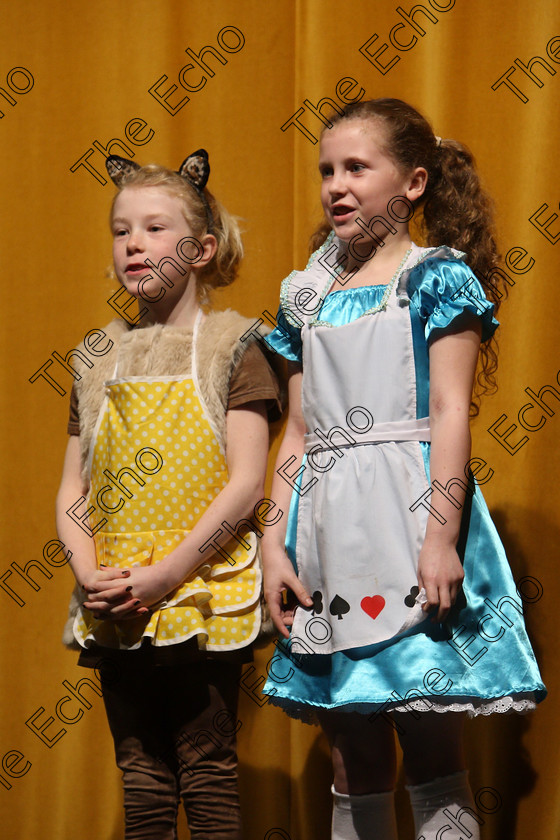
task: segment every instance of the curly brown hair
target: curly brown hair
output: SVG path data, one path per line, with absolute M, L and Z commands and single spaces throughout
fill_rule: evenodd
M 115 195 L 111 208 L 110 220 L 112 218 L 114 205 L 120 190 L 130 187 L 160 187 L 181 200 L 183 207 L 183 215 L 191 228 L 195 238 L 199 238 L 210 232 L 217 240 L 217 249 L 213 259 L 196 273 L 198 295 L 201 302 L 207 302 L 212 289 L 229 285 L 235 280 L 240 262 L 243 256 L 243 248 L 239 228 L 236 220 L 218 201 L 208 190 L 204 188 L 204 196 L 212 214 L 212 230 L 208 230 L 209 222 L 206 206 L 199 192 L 184 178 L 179 173 L 155 164 L 148 164 L 126 174 L 119 182 L 119 191 Z
M 500 258 L 494 234 L 493 207 L 490 197 L 482 188 L 472 153 L 463 144 L 451 139 L 439 140 L 425 118 L 412 106 L 398 99 L 382 98 L 351 103 L 329 117 L 330 124 L 322 132 L 344 120 L 375 121 L 385 135 L 384 151 L 404 174 L 418 167 L 424 167 L 428 174 L 426 190 L 414 208 L 419 214 L 415 221 L 428 247 L 446 244 L 466 253 L 466 261 L 484 287 L 487 298 L 495 304 L 496 312 L 507 293 L 507 279 L 500 267 Z M 481 345 L 471 413 L 474 417 L 478 413 L 479 399 L 485 393 L 493 393 L 497 388 L 495 377 L 497 366 L 497 341 L 493 338 Z M 325 218 L 311 237 L 310 248 L 315 251 L 324 241 L 332 229 Z

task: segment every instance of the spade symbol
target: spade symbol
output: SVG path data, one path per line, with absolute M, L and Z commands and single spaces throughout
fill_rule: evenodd
M 419 592 L 418 586 L 413 586 L 410 590 L 410 594 L 405 597 L 404 602 L 406 606 L 412 608 L 415 604 L 415 600 Z
M 322 593 L 318 590 L 313 593 L 312 597 L 313 603 L 313 614 L 318 614 L 322 613 L 323 609 Z
M 338 595 L 335 595 L 329 607 L 330 614 L 338 617 L 338 620 L 341 620 L 345 614 L 347 614 L 350 610 L 350 606 L 347 601 L 346 601 Z

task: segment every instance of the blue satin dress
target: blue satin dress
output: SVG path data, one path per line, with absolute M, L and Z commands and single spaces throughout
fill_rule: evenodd
M 531 710 L 546 694 L 523 622 L 523 604 L 512 577 L 505 553 L 479 487 L 470 478 L 472 491 L 465 500 L 457 549 L 466 571 L 461 594 L 444 624 L 424 619 L 380 642 L 349 644 L 345 650 L 333 646 L 333 652 L 323 653 L 302 633 L 277 642 L 277 650 L 268 667 L 268 679 L 262 691 L 291 715 L 312 722 L 317 708 L 380 714 L 390 711 L 466 711 L 471 715 Z M 420 249 L 416 246 L 394 288 L 410 326 L 412 355 L 408 385 L 414 393 L 414 405 L 418 422 L 429 415 L 429 341 L 441 336 L 465 311 L 480 317 L 483 341 L 489 339 L 497 326 L 491 305 L 470 269 L 449 249 Z M 292 362 L 318 358 L 310 349 L 314 329 L 335 328 L 359 322 L 362 330 L 388 316 L 389 307 L 376 311 L 388 298 L 388 286 L 374 286 L 328 292 L 332 282 L 332 263 L 324 259 L 328 249 L 339 241 L 332 237 L 312 256 L 304 272 L 293 272 L 283 283 L 277 328 L 266 338 L 271 348 Z M 315 473 L 304 455 L 301 475 L 292 495 L 286 538 L 286 551 L 304 583 L 308 578 L 305 552 L 298 551 L 298 514 L 302 505 L 302 489 Z M 339 377 L 341 356 L 351 379 L 358 365 L 364 370 L 375 368 L 376 358 L 358 359 L 349 333 L 346 351 L 335 343 Z M 344 540 L 342 536 L 334 557 L 318 557 L 325 577 L 340 564 L 352 579 L 354 550 L 343 552 Z M 368 508 L 349 507 L 348 534 L 372 534 L 365 522 Z M 360 405 L 374 405 L 373 416 L 378 416 L 386 394 L 380 396 L 378 387 L 368 394 L 369 377 L 364 375 Z M 405 488 L 398 487 L 398 470 L 389 469 L 383 476 L 383 491 L 398 499 L 405 498 Z M 335 602 L 330 626 L 337 630 L 347 608 L 352 604 L 349 598 Z M 413 445 L 420 450 L 428 488 L 430 444 L 418 438 Z M 327 606 L 320 598 L 314 602 L 313 620 L 326 626 Z M 311 403 L 321 403 L 320 378 L 314 378 Z M 328 402 L 333 383 L 324 378 L 324 400 Z M 356 455 L 356 486 L 365 472 Z M 329 544 L 319 543 L 318 555 L 329 555 Z M 377 557 L 374 534 L 368 557 Z M 362 447 L 378 454 L 385 445 Z M 309 530 L 322 530 L 317 516 Z M 425 498 L 437 509 L 436 494 Z M 402 447 L 403 459 L 409 457 L 408 443 Z M 411 592 L 406 603 L 412 605 L 416 592 Z M 300 540 L 305 532 L 300 518 Z M 327 521 L 330 511 L 321 505 Z M 304 305 L 311 297 L 314 306 Z M 304 406 L 306 384 L 304 363 Z

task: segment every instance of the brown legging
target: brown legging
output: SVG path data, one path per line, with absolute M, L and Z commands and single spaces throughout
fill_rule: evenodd
M 105 706 L 115 745 L 117 764 L 123 773 L 126 840 L 176 840 L 176 820 L 180 795 L 183 802 L 193 840 L 241 840 L 241 828 L 237 780 L 236 732 L 241 725 L 236 718 L 240 666 L 214 660 L 208 660 L 179 667 L 126 665 L 117 672 L 113 669 L 101 674 Z

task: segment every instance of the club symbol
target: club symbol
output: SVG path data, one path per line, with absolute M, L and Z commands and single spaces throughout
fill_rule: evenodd
M 416 599 L 419 592 L 419 586 L 413 586 L 410 590 L 410 594 L 405 597 L 404 602 L 406 606 L 411 608 L 415 605 Z
M 313 603 L 313 615 L 322 613 L 324 607 L 322 597 L 322 593 L 318 590 L 313 593 L 312 597 Z

